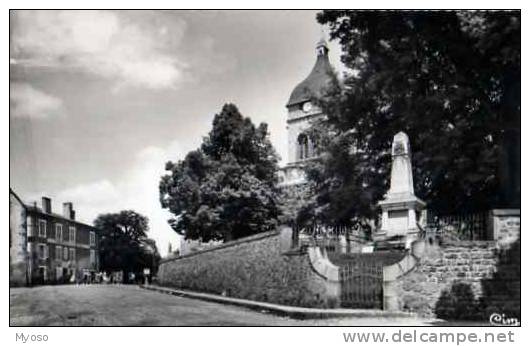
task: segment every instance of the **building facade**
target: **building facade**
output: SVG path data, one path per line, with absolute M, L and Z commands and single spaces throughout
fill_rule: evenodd
M 80 282 L 92 279 L 99 270 L 99 237 L 98 230 L 92 226 L 80 222 L 75 219 L 75 213 L 72 202 L 63 203 L 62 214 L 53 212 L 51 199 L 43 196 L 40 208 L 37 203 L 25 204 L 10 188 L 10 285 L 19 286 L 41 284 L 66 283 Z

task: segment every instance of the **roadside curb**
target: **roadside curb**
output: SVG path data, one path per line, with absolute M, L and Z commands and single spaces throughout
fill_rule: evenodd
M 347 317 L 369 317 L 392 318 L 400 317 L 403 318 L 417 318 L 416 314 L 409 313 L 398 311 L 390 311 L 362 309 L 322 309 L 288 306 L 250 300 L 197 292 L 175 289 L 153 285 L 140 285 L 141 288 L 162 293 L 183 297 L 203 300 L 206 301 L 239 306 L 262 312 L 266 311 L 277 315 L 289 317 L 297 319 L 317 319 Z

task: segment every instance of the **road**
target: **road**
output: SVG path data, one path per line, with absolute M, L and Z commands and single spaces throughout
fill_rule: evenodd
M 427 324 L 431 322 L 426 320 L 381 318 L 344 318 L 300 320 L 278 316 L 245 308 L 174 296 L 146 290 L 135 286 L 93 285 L 44 286 L 31 288 L 10 288 L 10 326 L 309 326 L 351 326 L 370 325 L 374 326 L 387 325 L 416 325 Z

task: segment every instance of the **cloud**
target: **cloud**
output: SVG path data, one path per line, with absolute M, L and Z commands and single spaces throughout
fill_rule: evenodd
M 160 252 L 165 255 L 167 251 L 168 243 L 171 242 L 173 249 L 178 249 L 179 237 L 170 227 L 167 221 L 172 215 L 166 210 L 161 208 L 159 200 L 158 184 L 161 176 L 166 173 L 164 169 L 165 163 L 169 160 L 175 161 L 183 157 L 184 150 L 179 143 L 175 141 L 164 147 L 149 146 L 140 151 L 136 156 L 135 164 L 129 169 L 124 170 L 125 174 L 120 181 L 114 182 L 105 179 L 98 181 L 89 182 L 70 187 L 54 194 L 49 194 L 53 201 L 55 211 L 61 212 L 61 203 L 69 201 L 73 202 L 76 213 L 76 218 L 83 222 L 90 223 L 101 213 L 117 212 L 126 209 L 132 209 L 148 217 L 150 226 L 149 237 L 155 239 Z M 37 200 L 46 193 L 32 194 L 32 200 Z
M 60 114 L 63 104 L 61 99 L 46 93 L 26 83 L 12 82 L 14 83 L 10 83 L 10 113 L 12 117 L 19 117 L 39 119 L 46 118 Z
M 115 81 L 117 86 L 131 86 L 155 89 L 175 87 L 182 77 L 187 66 L 165 49 L 169 43 L 173 44 L 183 36 L 186 26 L 184 21 L 176 19 L 172 22 L 171 35 L 167 34 L 167 26 L 158 27 L 148 14 L 142 16 L 144 23 L 136 16 L 128 16 L 126 12 L 98 11 L 94 10 L 86 11 L 37 11 L 22 10 L 14 12 L 11 30 L 11 63 L 62 68 L 78 68 L 85 72 L 102 76 Z
M 80 185 L 61 191 L 56 198 L 64 202 L 69 201 L 75 201 L 77 205 L 91 205 L 95 206 L 115 201 L 121 196 L 117 188 L 108 180 L 99 181 Z

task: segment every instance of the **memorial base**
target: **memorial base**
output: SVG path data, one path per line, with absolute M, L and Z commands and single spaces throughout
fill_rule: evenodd
M 374 236 L 374 241 L 384 241 L 389 243 L 389 245 L 398 245 L 403 244 L 405 248 L 409 248 L 411 243 L 418 238 L 420 230 L 418 224 L 424 223 L 421 210 L 425 207 L 425 203 L 420 199 L 413 195 L 403 195 L 390 195 L 384 200 L 378 203 L 382 211 L 382 224 L 380 229 Z

